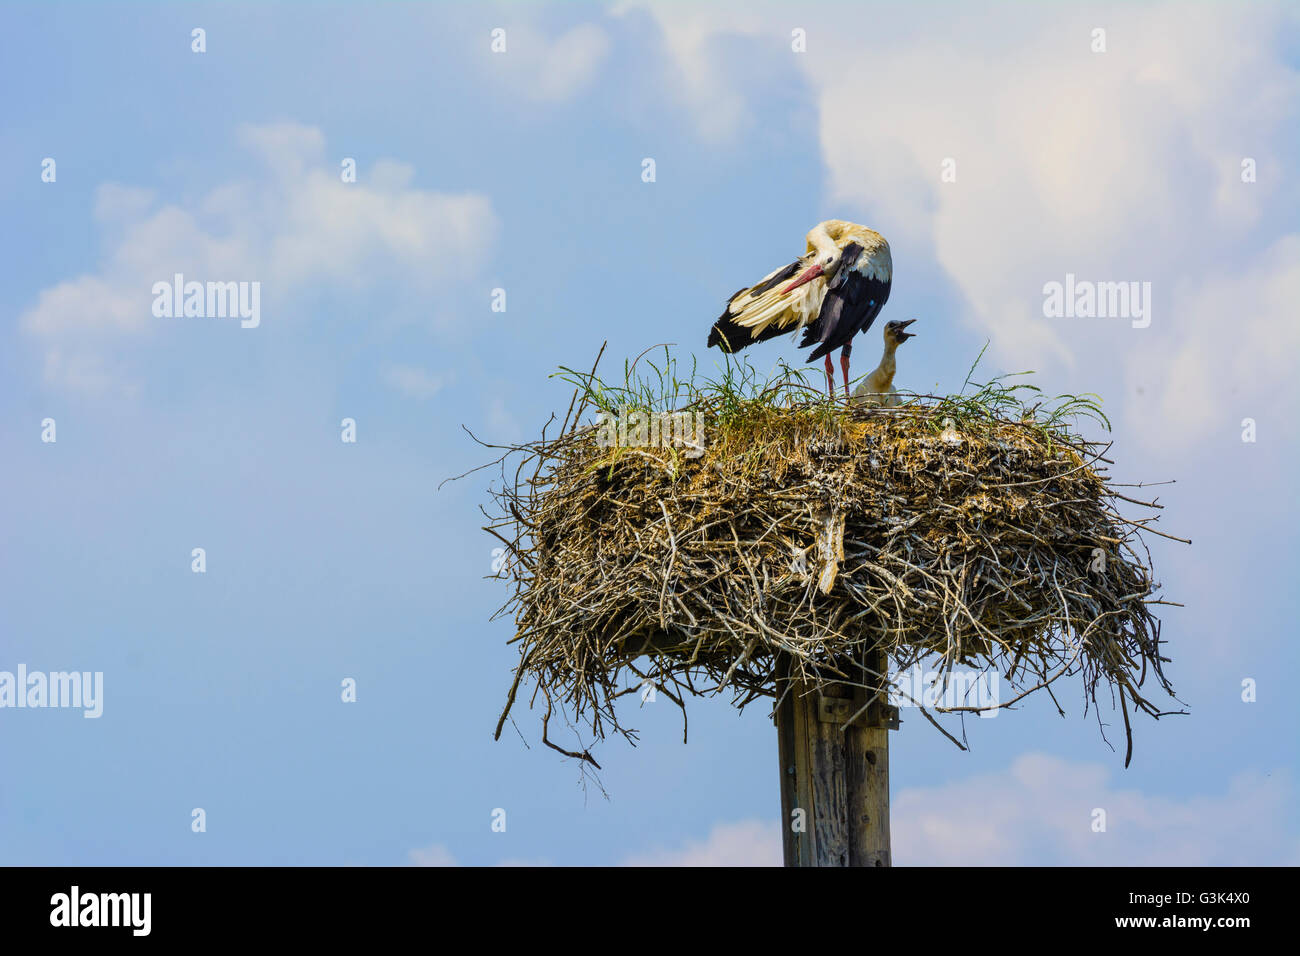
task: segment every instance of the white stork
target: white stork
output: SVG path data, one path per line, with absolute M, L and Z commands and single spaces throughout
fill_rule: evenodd
M 886 323 L 884 330 L 884 352 L 880 363 L 853 392 L 851 403 L 857 405 L 888 407 L 897 407 L 902 403 L 893 384 L 896 367 L 895 353 L 899 345 L 915 335 L 904 330 L 917 320 L 911 319 L 903 322 L 893 321 Z
M 849 365 L 853 336 L 869 328 L 889 297 L 893 268 L 888 243 L 877 233 L 861 225 L 841 220 L 826 220 L 807 233 L 807 252 L 798 260 L 769 274 L 761 281 L 734 294 L 709 334 L 708 347 L 716 345 L 728 354 L 789 331 L 803 329 L 801 348 L 816 344 L 807 361 L 824 357 L 829 391 L 834 398 L 833 351 L 840 347 L 846 400 L 848 396 Z

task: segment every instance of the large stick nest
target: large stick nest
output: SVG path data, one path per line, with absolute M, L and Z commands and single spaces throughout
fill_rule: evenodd
M 491 531 L 506 544 L 504 570 L 513 592 L 500 613 L 513 613 L 520 656 L 503 723 L 522 684 L 545 711 L 543 738 L 550 747 L 590 760 L 588 751 L 559 748 L 545 733 L 553 708 L 598 740 L 613 731 L 634 740 L 636 732 L 620 723 L 614 701 L 650 683 L 684 709 L 684 695 L 732 691 L 738 706 L 794 688 L 816 693 L 831 683 L 889 689 L 886 676 L 871 667 L 881 648 L 898 671 L 924 663 L 939 669 L 995 670 L 1010 689 L 995 705 L 1004 707 L 1064 677 L 1081 676 L 1085 709 L 1105 693 L 1119 700 L 1131 757 L 1130 707 L 1158 717 L 1165 713 L 1143 695 L 1148 678 L 1172 696 L 1162 665 L 1159 622 L 1150 609 L 1158 589 L 1140 533 L 1152 519 L 1122 516 L 1119 503 L 1155 508 L 1107 485 L 1105 447 L 1033 420 L 942 421 L 943 406 L 921 401 L 904 408 L 836 410 L 823 403 L 781 407 L 755 402 L 741 412 L 708 401 L 697 405 L 708 441 L 703 453 L 666 440 L 653 447 L 612 447 L 591 424 L 513 450 L 521 460 L 493 494 L 498 507 Z M 977 711 L 981 706 L 958 704 L 938 711 Z M 778 664 L 795 680 L 778 681 Z

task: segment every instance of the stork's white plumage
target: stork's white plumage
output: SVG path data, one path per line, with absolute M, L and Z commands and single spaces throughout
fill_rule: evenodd
M 846 398 L 848 394 L 848 370 L 853 336 L 870 327 L 888 298 L 892 280 L 892 263 L 888 243 L 876 232 L 858 224 L 840 220 L 826 220 L 806 235 L 806 254 L 791 264 L 773 271 L 756 284 L 739 290 L 731 299 L 709 334 L 708 343 L 730 353 L 789 331 L 803 329 L 800 347 L 817 345 L 806 361 L 825 357 L 829 392 L 835 394 L 831 352 L 840 348 Z
M 915 334 L 904 331 L 916 320 L 912 319 L 904 322 L 892 321 L 886 324 L 884 331 L 884 353 L 880 363 L 854 391 L 851 400 L 853 405 L 888 407 L 897 407 L 902 403 L 893 384 L 896 367 L 895 353 L 898 346 Z

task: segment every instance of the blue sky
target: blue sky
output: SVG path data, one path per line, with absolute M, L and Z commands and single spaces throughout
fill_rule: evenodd
M 919 319 L 899 372 L 900 386 L 954 390 L 986 339 L 989 372 L 1035 370 L 1043 388 L 1104 396 L 1121 480 L 1163 480 L 1164 526 L 1196 543 L 1151 542 L 1166 597 L 1170 674 L 1191 715 L 1137 724 L 1133 767 L 1104 744 L 1075 687 L 1059 693 L 1067 718 L 1043 701 L 966 726 L 973 751 L 962 754 L 916 717 L 893 736 L 894 852 L 897 863 L 1298 863 L 1296 701 L 1285 675 L 1297 668 L 1297 299 L 1300 295 L 1298 20 L 1284 5 L 1072 6 L 629 4 L 6 5 L 0 35 L 0 245 L 0 669 L 103 671 L 104 713 L 0 708 L 0 862 L 18 864 L 768 863 L 778 859 L 775 733 L 759 707 L 738 716 L 722 698 L 694 702 L 686 747 L 674 706 L 652 703 L 635 715 L 641 746 L 609 741 L 599 750 L 607 799 L 540 741 L 535 712 L 491 742 L 515 658 L 509 621 L 487 621 L 505 597 L 480 520 L 484 479 L 437 485 L 485 458 L 460 427 L 503 441 L 526 438 L 569 399 L 552 370 L 589 362 L 604 339 L 616 361 L 663 341 L 713 367 L 703 341 L 726 296 L 802 251 L 804 232 L 825 217 L 865 222 L 891 240 L 896 277 L 886 317 Z M 174 275 L 261 282 L 261 323 L 153 317 L 150 286 Z M 1043 317 L 1041 287 L 1065 277 L 1152 282 L 1152 323 Z M 760 368 L 792 355 L 786 339 L 753 350 Z M 357 679 L 357 703 L 340 702 L 342 678 Z M 1091 831 L 1094 807 L 1108 809 L 1107 833 Z M 345 417 L 357 420 L 357 443 L 339 441 Z M 194 547 L 206 549 L 207 573 L 190 572 Z M 339 182 L 346 157 L 356 159 L 357 183 Z M 490 311 L 492 289 L 506 289 L 507 311 Z M 40 441 L 44 418 L 56 420 L 57 443 Z M 490 51 L 492 29 L 506 30 L 506 52 Z M 206 30 L 206 53 L 191 52 L 193 28 Z M 491 831 L 493 809 L 507 810 L 506 833 Z

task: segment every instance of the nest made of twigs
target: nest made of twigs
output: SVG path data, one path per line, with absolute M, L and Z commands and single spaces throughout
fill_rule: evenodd
M 491 531 L 504 542 L 511 597 L 500 613 L 513 613 L 520 656 L 502 723 L 522 686 L 532 685 L 531 702 L 545 708 L 543 740 L 568 755 L 591 759 L 588 751 L 560 748 L 545 735 L 553 707 L 600 740 L 612 731 L 636 739 L 616 715 L 615 700 L 648 682 L 684 709 L 684 695 L 732 691 L 738 706 L 779 693 L 778 664 L 806 689 L 833 683 L 889 689 L 887 675 L 869 666 L 882 648 L 898 671 L 920 664 L 996 670 L 1013 691 L 995 705 L 1004 707 L 1066 676 L 1081 675 L 1086 707 L 1107 691 L 1119 698 L 1131 757 L 1130 706 L 1156 717 L 1166 714 L 1142 694 L 1148 677 L 1172 696 L 1163 668 L 1155 584 L 1140 533 L 1154 519 L 1122 516 L 1119 503 L 1158 507 L 1120 494 L 1107 483 L 1105 446 L 1027 420 L 942 421 L 940 408 L 921 401 L 896 409 L 757 408 L 739 417 L 723 409 L 698 406 L 707 439 L 703 449 L 667 439 L 647 448 L 613 445 L 591 426 L 514 449 L 523 458 L 494 494 L 498 509 Z M 976 711 L 981 707 L 960 705 L 937 710 Z

